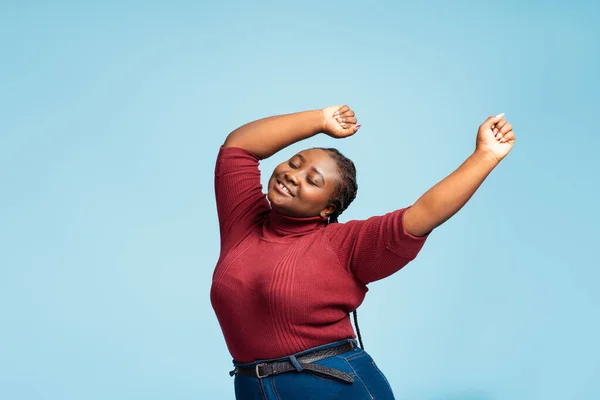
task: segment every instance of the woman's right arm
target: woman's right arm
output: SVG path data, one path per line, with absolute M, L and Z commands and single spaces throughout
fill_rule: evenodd
M 259 160 L 263 159 L 291 144 L 323 131 L 333 137 L 345 137 L 354 134 L 358 129 L 353 111 L 346 106 L 335 106 L 320 110 L 303 112 L 266 118 L 246 124 L 231 133 L 220 150 L 215 169 L 215 191 L 220 228 L 222 249 L 229 248 L 245 235 L 251 227 L 261 220 L 261 216 L 270 209 L 267 199 L 263 193 L 260 181 Z
M 246 150 L 256 155 L 258 159 L 265 159 L 286 147 L 301 140 L 309 138 L 321 132 L 336 138 L 341 138 L 353 135 L 361 127 L 356 122 L 355 113 L 347 106 L 333 106 L 318 110 L 306 111 L 283 115 L 274 116 L 254 121 L 240 127 L 229 134 L 223 146 L 228 147 L 238 147 Z

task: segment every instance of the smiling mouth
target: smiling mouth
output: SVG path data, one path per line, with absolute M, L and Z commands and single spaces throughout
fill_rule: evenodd
M 290 190 L 284 185 L 281 182 L 277 181 L 276 180 L 276 184 L 280 190 L 292 197 L 294 197 L 293 196 Z

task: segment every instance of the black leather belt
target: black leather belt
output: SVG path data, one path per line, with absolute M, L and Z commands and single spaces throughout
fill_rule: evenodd
M 300 372 L 305 370 L 341 380 L 348 383 L 354 383 L 354 378 L 350 375 L 342 371 L 311 363 L 337 355 L 342 354 L 355 348 L 357 346 L 353 340 L 338 346 L 305 354 L 297 357 L 291 355 L 288 360 L 284 360 L 258 363 L 252 366 L 236 366 L 234 370 L 230 372 L 230 376 L 239 375 L 254 377 L 261 379 L 269 376 L 292 371 Z

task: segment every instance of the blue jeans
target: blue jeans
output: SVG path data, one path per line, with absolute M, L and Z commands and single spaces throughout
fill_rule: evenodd
M 335 399 L 352 400 L 371 399 L 393 400 L 394 396 L 391 388 L 387 380 L 368 353 L 358 347 L 354 347 L 354 349 L 339 355 L 318 361 L 313 363 L 343 371 L 355 378 L 353 383 L 347 383 L 337 379 L 315 374 L 309 371 L 294 372 L 288 372 L 260 379 L 253 377 L 236 375 L 234 380 L 236 400 L 312 400 Z M 325 349 L 343 344 L 354 339 L 348 339 L 327 344 L 294 354 L 297 357 L 312 351 Z M 258 360 L 252 363 L 238 363 L 234 360 L 234 366 L 254 366 L 259 363 L 272 360 Z M 276 360 L 286 360 L 290 357 L 284 357 Z

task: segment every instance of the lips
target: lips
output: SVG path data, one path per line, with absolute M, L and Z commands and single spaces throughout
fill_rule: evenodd
M 281 182 L 277 180 L 275 184 L 275 185 L 279 191 L 291 197 L 294 197 L 290 188 Z

